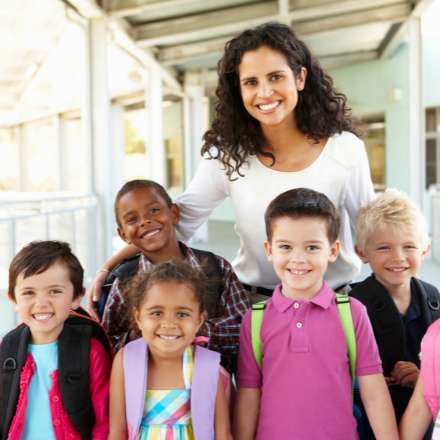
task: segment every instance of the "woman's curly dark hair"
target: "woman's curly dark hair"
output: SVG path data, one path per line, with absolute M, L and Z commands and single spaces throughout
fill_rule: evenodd
M 218 99 L 215 109 L 216 115 L 211 128 L 203 135 L 204 142 L 201 153 L 212 159 L 219 159 L 225 167 L 226 174 L 230 180 L 235 180 L 232 176 L 235 171 L 241 177 L 240 168 L 251 155 L 259 154 L 270 157 L 275 164 L 275 157 L 270 153 L 263 151 L 265 141 L 259 122 L 246 111 L 241 96 L 238 69 L 245 52 L 256 50 L 264 45 L 283 54 L 294 74 L 299 75 L 302 66 L 308 70 L 304 88 L 298 95 L 298 102 L 295 108 L 295 117 L 299 130 L 315 142 L 345 130 L 355 133 L 345 95 L 334 90 L 332 78 L 324 72 L 317 59 L 313 57 L 305 43 L 298 38 L 290 27 L 276 22 L 271 22 L 243 32 L 225 44 L 224 54 L 218 63 L 219 82 L 216 91 Z

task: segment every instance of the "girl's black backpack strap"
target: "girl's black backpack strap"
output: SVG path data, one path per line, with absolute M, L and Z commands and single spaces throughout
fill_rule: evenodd
M 0 345 L 0 412 L 1 416 L 0 421 L 0 440 L 6 440 L 15 412 L 19 394 L 20 375 L 26 361 L 28 344 L 30 333 L 28 327 L 20 325 L 5 336 Z

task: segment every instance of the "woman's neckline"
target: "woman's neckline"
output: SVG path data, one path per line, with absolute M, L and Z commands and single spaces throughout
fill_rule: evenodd
M 302 169 L 294 170 L 280 170 L 274 169 L 264 164 L 256 154 L 255 158 L 257 163 L 261 167 L 274 173 L 290 174 L 295 173 L 302 173 L 310 169 L 315 166 L 321 159 L 333 138 L 333 136 L 329 136 L 325 142 L 321 150 L 315 159 L 309 164 Z

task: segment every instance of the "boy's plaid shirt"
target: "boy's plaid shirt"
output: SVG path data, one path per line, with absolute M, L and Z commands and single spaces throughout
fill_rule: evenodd
M 217 351 L 226 356 L 238 354 L 240 327 L 243 316 L 250 306 L 246 291 L 238 279 L 229 262 L 219 256 L 215 256 L 218 260 L 224 283 L 224 288 L 220 298 L 220 303 L 218 307 L 219 312 L 215 318 L 208 317 L 198 334 L 209 337 L 208 348 Z M 111 339 L 115 351 L 119 350 L 129 341 L 128 336 L 130 324 L 129 312 L 119 286 L 119 281 L 117 278 L 113 284 L 106 303 L 101 323 Z M 200 263 L 191 249 L 182 243 L 179 243 L 184 254 L 185 260 L 193 267 L 200 268 Z M 154 265 L 141 253 L 138 271 L 147 271 Z

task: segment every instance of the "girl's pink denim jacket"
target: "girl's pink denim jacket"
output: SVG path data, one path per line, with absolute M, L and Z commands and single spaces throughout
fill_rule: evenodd
M 102 346 L 96 339 L 92 339 L 90 347 L 90 392 L 95 415 L 95 424 L 92 431 L 92 440 L 106 440 L 109 432 L 108 403 L 109 397 L 109 380 L 110 376 L 111 362 L 105 350 Z M 62 401 L 58 378 L 58 369 L 51 374 L 52 383 L 52 387 L 49 392 L 49 402 L 52 419 L 52 424 L 56 440 L 82 440 L 80 436 L 76 431 L 68 417 L 67 413 L 62 405 Z M 8 436 L 8 440 L 21 440 L 24 429 L 28 397 L 28 388 L 36 367 L 31 354 L 28 354 L 20 376 L 20 384 L 19 397 L 15 414 L 11 424 Z

